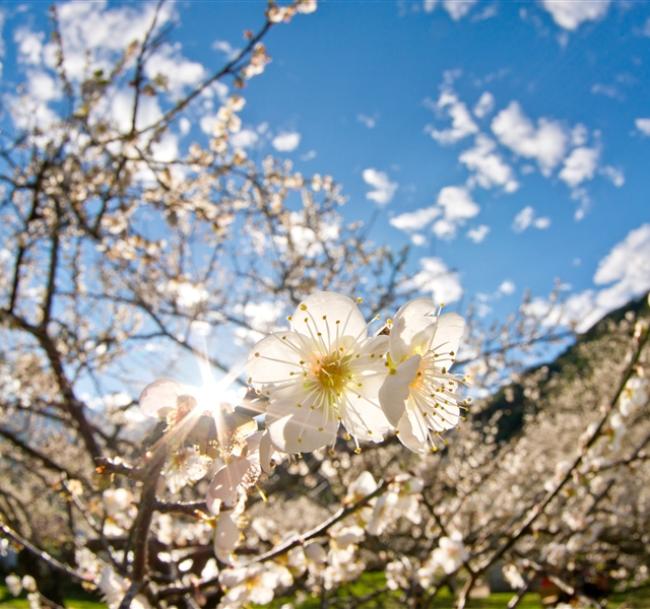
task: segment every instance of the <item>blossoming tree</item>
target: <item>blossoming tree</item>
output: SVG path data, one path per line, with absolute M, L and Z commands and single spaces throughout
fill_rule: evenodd
M 406 252 L 371 243 L 365 226 L 344 220 L 342 191 L 330 176 L 300 174 L 287 162 L 269 157 L 253 162 L 238 143 L 247 81 L 261 75 L 270 59 L 264 44 L 269 32 L 316 10 L 315 0 L 298 0 L 282 6 L 270 4 L 258 32 L 245 32 L 243 47 L 214 72 L 182 58 L 165 37 L 174 9 L 163 2 L 115 11 L 100 6 L 99 19 L 125 27 L 129 38 L 93 42 L 82 21 L 97 19 L 91 4 L 73 3 L 52 8 L 52 41 L 23 32 L 25 74 L 51 83 L 47 96 L 19 88 L 8 94 L 1 138 L 0 409 L 0 526 L 4 551 L 14 547 L 33 561 L 5 579 L 11 593 L 27 592 L 33 605 L 65 602 L 55 585 L 59 576 L 99 592 L 110 607 L 242 607 L 284 595 L 319 594 L 324 606 L 336 589 L 367 571 L 383 573 L 374 596 L 398 605 L 425 606 L 447 585 L 461 608 L 486 574 L 498 566 L 513 585 L 513 607 L 540 573 L 551 576 L 564 593 L 586 599 L 576 574 L 604 561 L 611 578 L 626 582 L 647 576 L 648 473 L 640 467 L 647 459 L 647 326 L 624 319 L 606 374 L 576 375 L 576 382 L 543 407 L 525 412 L 526 426 L 509 438 L 500 433 L 501 410 L 492 412 L 487 401 L 461 426 L 472 392 L 467 376 L 485 390 L 506 381 L 539 343 L 564 335 L 523 313 L 496 328 L 480 328 L 469 308 L 462 317 L 405 288 Z M 182 140 L 203 118 L 211 126 L 206 142 Z M 372 599 L 350 596 L 348 606 L 360 606 Z M 248 389 L 234 400 L 233 385 Z M 197 367 L 201 379 L 187 381 Z

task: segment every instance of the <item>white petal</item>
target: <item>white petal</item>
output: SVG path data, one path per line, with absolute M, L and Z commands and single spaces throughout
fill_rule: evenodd
M 398 423 L 398 438 L 402 444 L 414 452 L 425 455 L 428 451 L 428 435 L 426 431 L 426 426 L 422 420 L 417 409 L 408 408 Z
M 372 493 L 378 488 L 378 485 L 371 473 L 368 471 L 364 471 L 348 486 L 348 495 L 363 497 Z
M 436 315 L 437 309 L 432 300 L 423 298 L 410 301 L 400 308 L 393 321 L 393 325 L 390 332 L 390 350 L 391 356 L 397 363 L 413 353 L 412 345 L 413 338 L 429 326 L 436 321 Z
M 262 436 L 259 447 L 259 453 L 260 465 L 263 472 L 269 474 L 272 470 L 273 447 L 269 433 L 267 429 Z
M 385 335 L 378 335 L 380 336 L 371 337 L 361 344 L 360 353 L 369 355 L 373 354 L 376 358 L 380 358 L 389 351 L 389 337 Z
M 218 512 L 222 504 L 228 507 L 232 507 L 236 504 L 238 497 L 238 489 L 251 465 L 246 457 L 240 457 L 223 466 L 215 475 L 208 488 L 207 497 L 208 508 L 213 512 Z
M 465 330 L 465 321 L 461 316 L 455 313 L 448 313 L 440 316 L 432 343 L 431 348 L 439 355 L 445 355 L 441 358 L 436 358 L 436 362 L 439 367 L 449 368 L 455 360 L 458 351 L 459 345 Z
M 405 409 L 405 404 L 410 392 L 409 384 L 413 381 L 417 373 L 421 359 L 420 355 L 416 355 L 411 357 L 398 366 L 394 373 L 387 375 L 379 392 L 379 398 L 382 408 L 388 419 L 393 425 L 397 425 L 404 413 Z
M 458 425 L 460 418 L 460 409 L 456 404 L 437 401 L 432 415 L 427 418 L 431 422 L 431 426 L 434 430 L 439 432 L 451 429 Z
M 240 533 L 238 528 L 232 511 L 220 513 L 215 530 L 214 548 L 217 558 L 224 562 L 229 562 L 230 555 L 239 541 Z
M 267 407 L 267 423 L 269 424 L 288 415 L 295 415 L 300 416 L 305 410 L 314 405 L 320 405 L 319 400 L 320 394 L 314 391 L 310 391 L 305 388 L 302 377 L 298 377 L 293 383 L 273 390 L 271 398 Z
M 386 433 L 393 428 L 378 403 L 377 392 L 373 390 L 374 400 L 367 399 L 360 389 L 359 394 L 352 391 L 346 392 L 341 413 L 343 424 L 348 432 L 353 436 L 358 439 L 376 442 L 380 442 Z M 381 380 L 381 377 L 377 377 L 377 386 Z M 365 382 L 369 384 L 374 380 L 369 380 Z
M 371 338 L 364 342 L 355 349 L 357 355 L 350 361 L 350 369 L 353 376 L 365 378 L 371 375 L 377 375 L 384 376 L 387 372 L 386 361 L 384 357 L 388 350 L 388 336 L 380 336 Z
M 335 440 L 339 422 L 332 414 L 326 414 L 326 410 L 322 408 L 313 409 L 306 406 L 296 408 L 293 413 L 276 420 L 269 425 L 269 431 L 272 443 L 280 450 L 289 453 L 299 453 L 310 452 L 322 447 L 333 444 Z
M 246 365 L 247 374 L 251 383 L 258 388 L 288 381 L 294 377 L 298 378 L 302 373 L 300 348 L 302 348 L 303 338 L 292 332 L 287 331 L 272 334 L 259 341 L 252 350 Z
M 144 414 L 154 417 L 165 416 L 167 412 L 176 409 L 178 397 L 189 394 L 191 390 L 176 382 L 176 381 L 164 379 L 158 379 L 145 387 L 139 398 L 140 407 Z
M 320 291 L 312 294 L 303 301 L 297 308 L 291 319 L 291 326 L 293 330 L 301 334 L 323 341 L 328 349 L 337 343 L 337 337 L 352 337 L 358 340 L 365 339 L 367 335 L 367 325 L 364 318 L 355 302 L 346 296 L 330 292 Z

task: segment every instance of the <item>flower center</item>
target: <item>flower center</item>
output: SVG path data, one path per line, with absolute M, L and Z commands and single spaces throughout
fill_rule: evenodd
M 341 393 L 350 377 L 349 358 L 338 352 L 334 352 L 320 359 L 316 360 L 313 367 L 313 375 L 319 385 L 324 392 L 329 395 L 330 399 Z
M 425 374 L 427 370 L 427 363 L 423 358 L 420 363 L 417 373 L 409 384 L 410 391 L 417 391 L 424 388 L 425 382 Z

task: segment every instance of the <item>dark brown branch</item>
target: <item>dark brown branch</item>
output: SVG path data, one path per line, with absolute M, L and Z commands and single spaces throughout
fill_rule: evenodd
M 4 523 L 0 521 L 0 530 L 5 536 L 26 549 L 35 556 L 46 563 L 51 567 L 80 582 L 85 582 L 95 586 L 91 581 L 67 565 L 63 563 L 45 551 L 37 547 L 17 532 Z

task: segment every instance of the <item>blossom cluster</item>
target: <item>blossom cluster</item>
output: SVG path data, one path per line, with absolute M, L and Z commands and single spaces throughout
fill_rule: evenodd
M 262 569 L 259 564 L 241 564 L 234 553 L 243 541 L 241 533 L 247 519 L 244 513 L 249 494 L 263 473 L 268 473 L 287 454 L 306 453 L 334 445 L 341 425 L 359 448 L 359 441 L 381 442 L 391 432 L 414 453 L 424 454 L 435 448 L 441 433 L 458 425 L 464 404 L 456 391 L 463 380 L 450 373 L 464 329 L 464 320 L 456 314 L 442 312 L 431 300 L 419 299 L 407 303 L 373 336 L 355 300 L 341 294 L 319 291 L 306 298 L 289 318 L 290 328 L 262 338 L 253 348 L 246 364 L 247 381 L 254 391 L 244 405 L 260 412 L 254 419 L 227 404 L 214 404 L 219 392 L 218 385 L 196 388 L 161 378 L 146 387 L 139 398 L 142 413 L 165 421 L 164 437 L 150 451 L 151 458 L 164 447 L 167 457 L 160 471 L 172 496 L 201 480 L 208 479 L 205 509 L 211 515 L 216 559 L 230 567 L 218 575 L 229 601 L 261 602 L 267 592 L 278 585 L 285 586 L 302 572 L 332 587 L 342 581 L 342 571 L 350 575 L 364 569 L 355 550 L 366 533 L 377 536 L 402 517 L 417 525 L 421 520 L 417 501 L 423 486 L 422 479 L 405 474 L 395 477 L 382 489 L 367 470 L 350 487 L 345 502 L 349 505 L 376 494 L 356 515 L 355 520 L 330 531 L 329 548 L 315 541 L 291 554 L 291 568 Z M 106 491 L 106 524 L 112 534 L 127 531 L 134 514 L 130 512 L 133 495 L 123 489 Z M 208 440 L 196 441 L 195 433 L 201 419 L 206 417 L 213 432 Z
M 401 442 L 412 451 L 423 454 L 436 447 L 439 433 L 457 426 L 465 404 L 458 395 L 458 387 L 462 380 L 448 371 L 454 361 L 464 330 L 464 320 L 455 313 L 442 314 L 432 301 L 422 298 L 408 302 L 387 322 L 386 331 L 377 336 L 370 335 L 368 326 L 356 303 L 346 296 L 330 292 L 316 292 L 304 300 L 289 318 L 290 329 L 268 335 L 255 345 L 247 363 L 248 381 L 265 402 L 266 425 L 273 445 L 280 451 L 288 453 L 306 453 L 335 443 L 338 429 L 341 424 L 359 447 L 359 441 L 381 442 L 389 432 L 395 431 Z

